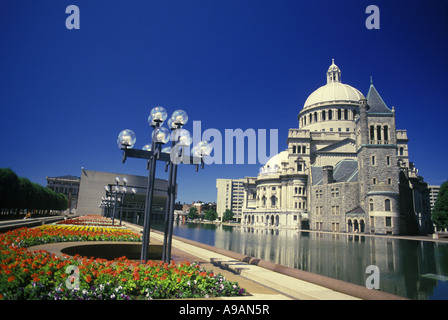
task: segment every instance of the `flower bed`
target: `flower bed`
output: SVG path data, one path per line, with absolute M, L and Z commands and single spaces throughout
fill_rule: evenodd
M 66 224 L 71 225 L 77 225 L 96 226 L 114 226 L 117 224 L 115 223 L 113 224 L 111 219 L 105 217 L 92 215 L 86 215 L 63 221 L 57 222 L 57 224 L 62 224 L 62 225 Z
M 0 234 L 0 299 L 69 299 L 145 299 L 211 297 L 245 295 L 245 290 L 239 287 L 237 283 L 225 280 L 223 276 L 204 271 L 198 264 L 191 264 L 187 262 L 169 264 L 149 261 L 145 264 L 131 261 L 124 257 L 113 260 L 87 258 L 77 255 L 73 257 L 65 255 L 61 258 L 43 250 L 31 252 L 25 248 L 37 244 L 64 241 L 80 241 L 97 240 L 116 241 L 120 238 L 124 241 L 140 241 L 140 237 L 136 234 L 125 230 L 106 228 L 100 228 L 91 230 L 73 229 L 69 226 L 52 225 L 32 229 L 24 228 Z M 74 269 L 75 273 L 71 274 L 70 270 Z

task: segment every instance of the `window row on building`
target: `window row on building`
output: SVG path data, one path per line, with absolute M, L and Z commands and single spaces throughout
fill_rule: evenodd
M 343 109 L 339 108 L 337 109 L 333 109 L 311 112 L 308 114 L 301 117 L 300 121 L 302 126 L 313 123 L 322 121 L 341 120 L 355 120 L 357 113 L 356 109 Z

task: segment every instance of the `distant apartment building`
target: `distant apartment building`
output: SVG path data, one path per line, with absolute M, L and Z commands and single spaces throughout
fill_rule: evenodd
M 437 199 L 439 191 L 440 191 L 440 186 L 435 185 L 431 185 L 429 186 L 430 192 L 430 203 L 431 213 L 434 208 L 435 203 Z
M 229 208 L 233 213 L 236 221 L 241 221 L 242 214 L 244 206 L 245 197 L 245 193 L 244 184 L 246 179 L 242 179 L 217 179 L 216 185 L 217 189 L 217 213 L 220 220 L 223 216 L 224 212 Z

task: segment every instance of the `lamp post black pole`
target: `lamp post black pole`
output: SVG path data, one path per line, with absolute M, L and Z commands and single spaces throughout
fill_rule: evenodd
M 144 221 L 143 237 L 142 242 L 141 261 L 146 264 L 148 251 L 150 232 L 150 221 L 151 217 L 152 203 L 154 191 L 154 187 L 156 164 L 157 158 L 159 154 L 160 145 L 154 139 L 152 142 L 152 149 L 153 153 L 148 162 L 149 166 L 148 180 L 148 184 L 146 198 L 146 203 Z
M 172 170 L 172 174 L 170 182 L 171 183 L 170 196 L 170 211 L 168 219 L 168 224 L 167 249 L 167 253 L 166 262 L 170 264 L 171 258 L 172 237 L 174 218 L 174 204 L 176 196 L 176 187 L 177 173 L 177 169 L 178 165 L 174 163 L 171 164 Z
M 114 222 L 116 210 L 116 206 L 118 201 L 118 182 L 119 184 L 118 180 L 116 185 L 115 192 L 115 198 L 113 211 L 112 222 L 112 226 L 114 226 Z M 111 190 L 111 194 L 113 194 L 112 189 Z
M 122 216 L 123 210 L 124 200 L 126 192 L 124 190 L 126 189 L 123 189 L 121 201 L 120 212 L 120 221 L 119 225 L 122 226 Z
M 174 210 L 174 203 L 176 195 L 176 186 L 177 168 L 177 164 L 170 160 L 169 165 L 169 175 L 167 192 L 167 196 L 164 226 L 164 240 L 163 245 L 162 260 L 166 262 L 166 263 L 170 263 L 171 257 L 171 236 L 172 229 Z M 170 152 L 176 152 L 173 148 Z M 175 146 L 175 142 L 173 141 L 172 145 Z
M 170 199 L 171 199 L 172 178 L 173 172 L 173 164 L 171 160 L 167 163 L 169 167 L 169 174 L 167 190 L 167 195 L 165 211 L 164 222 L 164 237 L 162 253 L 162 261 L 169 263 L 167 255 L 167 243 L 169 220 L 169 216 L 171 211 L 170 207 L 171 203 Z

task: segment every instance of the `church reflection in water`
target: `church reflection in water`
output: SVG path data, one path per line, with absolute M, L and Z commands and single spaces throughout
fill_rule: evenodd
M 208 224 L 187 223 L 175 225 L 175 234 L 179 236 L 225 249 L 283 265 L 353 283 L 364 286 L 367 277 L 366 268 L 370 265 L 377 265 L 380 271 L 380 290 L 412 299 L 448 299 L 448 243 L 428 241 L 407 240 L 388 237 L 299 231 L 290 229 L 269 229 L 245 227 L 236 227 Z

